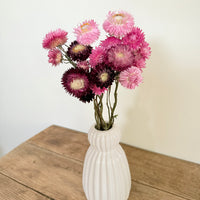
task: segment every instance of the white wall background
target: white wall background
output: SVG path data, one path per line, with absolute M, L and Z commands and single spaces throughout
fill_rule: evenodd
M 64 65 L 54 68 L 47 62 L 47 51 L 43 49 L 41 43 L 45 34 L 51 30 L 61 28 L 69 32 L 69 37 L 73 40 L 73 27 L 84 20 L 94 18 L 99 24 L 103 22 L 108 11 L 122 9 L 128 11 L 134 16 L 136 25 L 142 28 L 152 48 L 152 54 L 144 73 L 144 83 L 133 92 L 121 87 L 119 93 L 119 102 L 118 109 L 119 117 L 117 121 L 122 130 L 122 141 L 135 146 L 195 162 L 200 163 L 200 83 L 200 55 L 200 38 L 200 29 L 199 25 L 200 15 L 199 9 L 200 5 L 200 0 L 117 0 L 113 1 L 103 0 L 99 1 L 89 0 L 80 0 L 76 1 L 68 0 L 5 0 L 0 0 L 0 95 L 0 157 L 19 144 L 52 124 L 59 125 L 86 132 L 93 122 L 93 104 L 84 104 L 66 94 L 60 83 L 60 79 L 66 68 Z

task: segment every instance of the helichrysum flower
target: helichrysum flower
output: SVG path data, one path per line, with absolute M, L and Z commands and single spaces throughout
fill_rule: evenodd
M 85 103 L 88 102 L 89 103 L 92 99 L 93 101 L 94 96 L 95 96 L 92 90 L 88 90 L 85 94 L 80 97 L 79 100 Z
M 151 48 L 150 48 L 148 43 L 145 41 L 144 41 L 141 47 L 140 52 L 143 58 L 145 59 L 149 59 L 149 58 L 151 54 Z
M 61 81 L 66 91 L 74 96 L 78 98 L 80 98 L 88 93 L 89 89 L 89 82 L 88 75 L 83 69 L 79 68 L 71 68 L 68 70 L 63 74 L 62 81 Z
M 145 68 L 146 62 L 145 64 L 147 58 L 148 59 L 150 56 L 151 52 L 151 48 L 150 48 L 148 43 L 144 41 L 139 49 L 135 50 L 133 50 L 134 57 L 134 61 L 133 66 L 135 66 L 139 68 Z
M 106 39 L 101 41 L 100 46 L 107 50 L 108 49 L 110 49 L 112 47 L 118 45 L 116 44 L 120 44 L 123 42 L 121 40 L 115 37 L 111 36 L 112 37 L 107 37 Z
M 144 34 L 140 28 L 136 27 L 134 27 L 131 32 L 124 37 L 123 36 L 122 42 L 123 40 L 123 44 L 129 45 L 131 48 L 136 49 L 140 48 L 144 41 L 145 41 L 145 37 Z
M 55 30 L 57 31 L 52 31 L 47 34 L 46 35 L 44 39 L 42 44 L 43 46 L 43 48 L 48 49 L 52 49 L 60 45 L 64 45 L 62 44 L 66 43 L 67 39 L 67 34 L 69 34 L 65 31 L 60 29 Z
M 141 83 L 143 79 L 141 75 L 141 70 L 139 68 L 135 67 L 131 67 L 127 69 L 120 73 L 119 80 L 119 81 L 121 84 L 123 86 L 129 89 L 133 89 Z
M 98 28 L 98 26 L 94 20 L 87 20 L 85 21 L 80 25 L 76 28 L 74 29 L 74 33 L 75 33 L 77 37 L 77 41 L 81 44 L 86 45 L 92 44 L 94 42 L 99 38 L 100 32 Z
M 48 62 L 55 66 L 61 63 L 62 59 L 62 54 L 60 50 L 56 49 L 52 49 L 50 50 L 49 51 L 48 56 L 49 58 Z
M 132 16 L 128 13 L 124 11 L 111 12 L 111 10 L 108 14 L 107 19 L 104 21 L 103 26 L 104 30 L 110 34 L 112 36 L 114 36 L 120 38 L 124 36 L 130 32 L 131 32 L 132 29 L 134 25 L 134 21 Z
M 112 85 L 113 79 L 114 81 L 115 74 L 113 70 L 108 67 L 108 66 L 104 64 L 99 64 L 101 65 L 98 65 L 94 68 L 91 70 L 90 77 L 90 83 L 91 81 L 92 85 L 96 85 L 97 87 L 104 88 L 104 87 L 107 88 L 111 85 Z
M 104 62 L 105 60 L 105 52 L 104 48 L 100 47 L 96 47 L 96 48 L 92 50 L 92 52 L 89 57 L 90 61 L 90 63 L 91 67 L 95 67 L 95 66 Z
M 80 61 L 82 62 L 78 62 L 77 65 L 78 68 L 81 68 L 85 70 L 89 70 L 90 66 L 89 67 L 89 62 L 87 61 Z
M 70 58 L 71 57 L 72 60 L 77 61 L 83 61 L 87 59 L 91 53 L 92 49 L 92 47 L 88 45 L 86 46 L 87 45 L 83 45 L 79 43 L 76 41 L 74 41 L 74 43 L 73 41 L 68 49 L 67 54 Z
M 96 95 L 100 95 L 104 93 L 106 90 L 107 92 L 107 88 L 103 87 L 104 88 L 97 87 L 96 85 L 92 85 L 91 88 L 94 94 Z
M 108 49 L 107 60 L 108 62 L 114 70 L 119 71 L 119 72 L 124 70 L 132 66 L 134 60 L 134 56 L 129 46 L 123 45 L 122 46 L 121 44 L 114 47 L 112 47 L 109 51 Z

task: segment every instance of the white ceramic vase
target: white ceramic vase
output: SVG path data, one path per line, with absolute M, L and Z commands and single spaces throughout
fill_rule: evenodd
M 127 159 L 123 149 L 122 148 L 119 143 L 120 139 L 120 132 L 118 128 L 114 125 L 110 130 L 104 131 L 100 131 L 94 128 L 96 126 L 92 126 L 89 131 L 88 135 L 88 139 L 90 143 L 90 146 L 86 154 L 84 163 L 83 172 L 83 185 L 84 191 L 88 200 L 127 200 L 130 192 L 131 184 L 131 179 L 129 167 Z

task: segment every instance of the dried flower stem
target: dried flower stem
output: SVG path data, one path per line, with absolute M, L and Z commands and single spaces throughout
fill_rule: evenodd
M 114 99 L 114 102 L 112 107 L 110 98 L 111 90 L 111 85 L 108 89 L 106 99 L 106 104 L 108 112 L 108 122 L 105 121 L 103 115 L 103 98 L 104 94 L 100 95 L 96 95 L 93 101 L 94 103 L 95 116 L 96 124 L 96 129 L 101 130 L 107 130 L 111 128 L 112 128 L 113 124 L 114 124 L 114 120 L 117 115 L 114 115 L 117 104 L 117 93 L 119 82 L 117 78 L 115 81 Z

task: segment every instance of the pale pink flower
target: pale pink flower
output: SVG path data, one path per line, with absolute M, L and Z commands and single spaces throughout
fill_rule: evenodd
M 106 90 L 107 92 L 107 88 L 103 87 L 104 88 L 97 87 L 96 85 L 92 85 L 94 86 L 91 86 L 91 88 L 94 94 L 96 95 L 100 95 L 104 93 Z
M 103 25 L 104 30 L 110 34 L 112 36 L 118 37 L 119 38 L 124 36 L 130 32 L 131 32 L 132 29 L 134 25 L 134 21 L 132 16 L 128 13 L 124 11 L 119 11 L 113 12 L 109 11 L 107 18 L 104 22 Z
M 111 36 L 112 37 L 107 37 L 105 40 L 101 41 L 100 46 L 104 48 L 105 49 L 109 49 L 113 46 L 117 46 L 115 45 L 120 44 L 123 42 L 121 40 L 115 37 Z
M 95 66 L 104 62 L 105 56 L 105 52 L 104 48 L 100 47 L 96 47 L 96 48 L 92 50 L 92 52 L 89 57 L 90 61 L 90 63 L 91 67 L 95 67 Z
M 133 89 L 141 83 L 143 79 L 141 75 L 141 70 L 136 67 L 131 67 L 126 70 L 120 73 L 119 80 L 119 81 L 121 84 L 123 86 L 129 89 Z
M 98 26 L 94 20 L 87 20 L 85 21 L 80 25 L 76 28 L 74 28 L 74 33 L 75 33 L 77 37 L 77 41 L 81 44 L 86 45 L 92 44 L 94 42 L 99 38 L 100 32 L 98 28 Z
M 46 35 L 44 39 L 42 44 L 43 46 L 43 48 L 48 49 L 52 49 L 60 45 L 64 45 L 62 44 L 66 43 L 67 39 L 67 37 L 66 37 L 68 33 L 63 30 L 59 29 L 55 30 L 57 31 L 52 31 L 47 34 Z
M 129 46 L 123 45 L 121 44 L 111 48 L 108 52 L 107 62 L 110 63 L 112 68 L 117 71 L 122 71 L 132 66 L 134 60 L 134 56 Z
M 48 62 L 55 66 L 61 63 L 62 59 L 62 55 L 61 51 L 60 51 L 57 49 L 53 49 L 49 50 L 48 56 L 49 58 Z
M 83 68 L 81 69 L 88 70 L 89 69 L 89 65 L 88 61 L 80 61 L 82 62 L 78 62 L 77 65 L 78 68 Z

